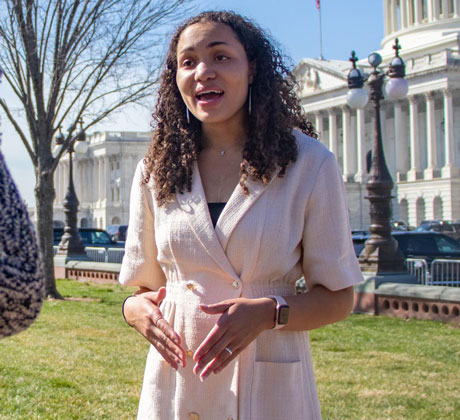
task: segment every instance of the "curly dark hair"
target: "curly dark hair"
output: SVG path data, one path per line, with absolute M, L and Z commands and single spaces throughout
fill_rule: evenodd
M 243 159 L 240 166 L 241 170 L 240 184 L 245 194 L 249 194 L 245 182 L 248 176 L 267 184 L 277 170 L 279 176 L 283 176 L 290 162 L 296 161 L 298 151 L 292 129 L 297 128 L 306 134 L 317 138 L 313 126 L 303 115 L 295 93 L 293 78 L 282 57 L 263 30 L 246 18 L 229 11 L 211 11 L 202 13 L 189 19 L 177 29 L 171 40 L 166 59 L 166 67 L 162 73 L 157 102 L 152 124 L 154 128 L 152 141 L 144 161 L 146 173 L 142 183 L 147 184 L 152 175 L 157 202 L 161 205 L 173 198 L 175 194 L 191 190 L 193 165 L 202 149 L 201 122 L 190 114 L 190 123 L 187 122 L 185 105 L 176 83 L 177 59 L 177 46 L 181 33 L 191 25 L 203 22 L 214 22 L 229 25 L 245 49 L 248 61 L 256 63 L 256 71 L 251 85 L 252 93 L 252 110 L 246 121 L 247 139 L 243 149 Z

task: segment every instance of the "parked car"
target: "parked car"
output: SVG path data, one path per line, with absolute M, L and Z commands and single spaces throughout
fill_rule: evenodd
M 80 228 L 79 231 L 83 244 L 87 247 L 121 248 L 124 248 L 124 243 L 118 243 L 112 239 L 108 233 L 105 230 L 93 228 Z M 62 236 L 64 232 L 64 228 L 54 228 L 54 245 L 59 245 Z
M 455 239 L 460 240 L 460 223 L 442 220 L 425 220 L 421 222 L 420 226 L 415 229 L 415 231 L 422 232 L 432 231 L 442 233 Z
M 416 258 L 425 259 L 429 265 L 435 259 L 460 259 L 460 243 L 456 240 L 444 234 L 429 231 L 425 232 L 419 231 L 393 231 L 392 235 L 397 241 L 400 249 L 406 258 Z M 364 247 L 364 243 L 368 239 L 369 235 L 353 235 L 353 243 L 356 255 L 359 256 Z
M 114 225 L 111 225 L 107 226 L 106 230 L 107 232 L 114 241 L 126 241 L 126 237 L 128 225 L 123 225 L 118 224 Z

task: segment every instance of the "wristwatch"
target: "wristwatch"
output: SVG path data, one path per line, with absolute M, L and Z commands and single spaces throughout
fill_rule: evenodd
M 266 297 L 273 299 L 277 304 L 275 312 L 275 323 L 273 329 L 279 329 L 283 327 L 288 323 L 290 307 L 289 306 L 283 297 L 274 295 L 270 295 Z

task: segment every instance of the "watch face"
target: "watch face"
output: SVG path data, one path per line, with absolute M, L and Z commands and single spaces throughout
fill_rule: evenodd
M 289 306 L 280 306 L 279 311 L 278 320 L 278 324 L 283 325 L 287 324 L 289 317 Z

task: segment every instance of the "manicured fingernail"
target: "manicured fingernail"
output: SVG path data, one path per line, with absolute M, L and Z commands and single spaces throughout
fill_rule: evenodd
M 179 343 L 179 338 L 177 337 L 173 337 L 173 341 L 177 344 Z

